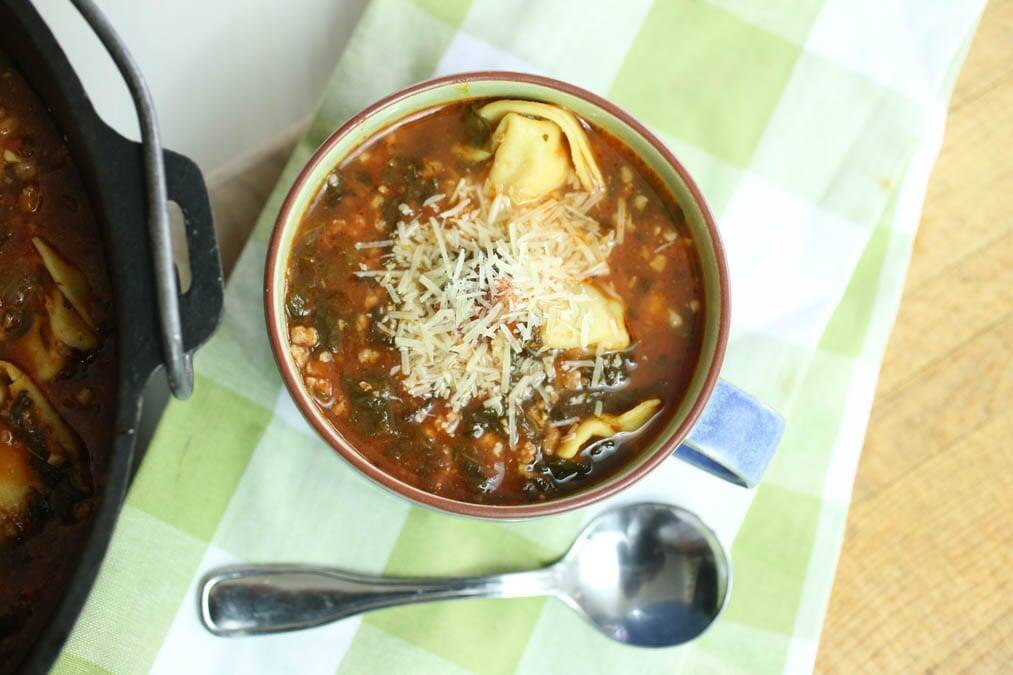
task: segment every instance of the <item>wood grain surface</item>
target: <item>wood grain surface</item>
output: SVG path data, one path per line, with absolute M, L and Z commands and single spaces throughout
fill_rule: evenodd
M 856 483 L 844 544 L 816 666 L 821 673 L 1013 673 L 1013 0 L 998 0 L 988 4 L 952 98 L 943 150 L 932 175 L 898 319 L 886 353 Z

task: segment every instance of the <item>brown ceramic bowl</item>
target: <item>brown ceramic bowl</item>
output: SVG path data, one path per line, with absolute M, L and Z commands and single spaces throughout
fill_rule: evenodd
M 449 513 L 495 519 L 513 519 L 548 515 L 583 507 L 627 488 L 671 456 L 688 435 L 707 404 L 717 381 L 727 341 L 729 322 L 729 287 L 725 259 L 714 219 L 693 179 L 666 146 L 630 115 L 601 97 L 569 84 L 539 76 L 505 72 L 477 72 L 439 78 L 411 86 L 373 104 L 343 124 L 317 150 L 296 179 L 278 215 L 268 252 L 265 276 L 265 309 L 271 346 L 281 374 L 297 406 L 316 431 L 354 468 L 381 486 L 416 503 Z M 562 105 L 622 140 L 650 166 L 683 209 L 698 249 L 703 273 L 705 320 L 703 344 L 696 372 L 681 403 L 656 441 L 615 475 L 584 490 L 540 503 L 504 506 L 477 504 L 453 500 L 430 493 L 394 478 L 369 462 L 326 420 L 312 400 L 289 353 L 287 319 L 284 311 L 285 271 L 295 231 L 311 199 L 327 174 L 365 140 L 405 117 L 426 108 L 472 98 L 490 97 L 538 100 Z M 705 465 L 720 460 L 706 459 L 699 463 L 718 473 L 729 470 Z M 733 475 L 724 477 L 744 484 L 749 482 Z

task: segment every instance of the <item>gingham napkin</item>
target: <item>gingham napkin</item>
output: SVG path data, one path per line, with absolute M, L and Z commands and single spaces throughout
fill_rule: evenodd
M 526 2 L 519 0 L 375 0 L 368 6 L 326 90 L 317 117 L 289 163 L 229 283 L 224 326 L 198 357 L 195 399 L 170 405 L 131 491 L 97 585 L 56 669 L 183 673 L 321 673 L 808 672 L 813 664 L 845 525 L 852 484 L 883 350 L 893 322 L 930 168 L 939 149 L 949 93 L 983 5 L 980 0 L 808 0 L 804 2 L 655 0 Z M 200 628 L 195 609 L 194 584 L 212 566 L 243 561 L 304 561 L 375 573 L 453 575 L 522 569 L 551 561 L 566 549 L 590 510 L 520 524 L 497 524 L 437 515 L 388 495 L 355 474 L 307 427 L 280 382 L 266 341 L 261 296 L 265 245 L 282 198 L 313 149 L 346 118 L 384 94 L 434 75 L 476 69 L 511 69 L 547 74 L 589 88 L 631 111 L 667 142 L 698 180 L 718 219 L 732 274 L 733 331 L 722 375 L 779 409 L 787 418 L 787 435 L 761 486 L 746 492 L 672 459 L 616 501 L 657 500 L 688 506 L 714 527 L 732 553 L 735 580 L 727 611 L 704 637 L 677 649 L 637 650 L 608 641 L 556 600 L 465 601 L 387 610 L 301 633 L 252 639 L 216 639 Z

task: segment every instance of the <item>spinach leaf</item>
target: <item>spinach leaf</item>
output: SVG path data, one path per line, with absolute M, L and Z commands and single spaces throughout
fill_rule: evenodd
M 384 379 L 383 375 L 364 378 L 344 377 L 342 382 L 345 393 L 351 405 L 349 418 L 360 433 L 367 435 L 382 433 L 400 437 L 404 435 L 402 420 L 403 416 L 403 404 Z
M 476 106 L 467 106 L 465 113 L 465 128 L 466 138 L 468 145 L 478 148 L 484 148 L 488 146 L 492 132 L 489 122 L 479 114 Z

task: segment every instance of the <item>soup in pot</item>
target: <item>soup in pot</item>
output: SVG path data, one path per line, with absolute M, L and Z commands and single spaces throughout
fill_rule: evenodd
M 85 540 L 111 441 L 116 375 L 112 336 L 111 296 L 100 233 L 66 143 L 41 102 L 18 71 L 0 53 L 0 673 L 16 664 L 48 617 L 74 567 Z

